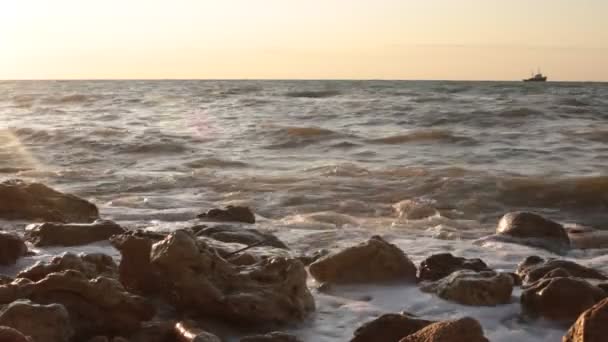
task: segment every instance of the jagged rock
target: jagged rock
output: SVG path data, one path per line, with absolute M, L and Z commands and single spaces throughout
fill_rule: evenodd
M 454 256 L 450 253 L 442 253 L 430 256 L 421 262 L 418 275 L 419 280 L 424 281 L 428 280 L 431 281 L 435 281 L 445 277 L 458 270 L 472 270 L 477 272 L 486 271 L 492 271 L 481 259 L 468 259 Z
M 466 317 L 457 320 L 443 321 L 431 324 L 424 328 L 400 340 L 400 342 L 490 342 L 484 336 L 482 328 L 478 321 L 472 318 Z
M 150 263 L 150 257 L 153 241 L 146 237 L 142 237 L 136 234 L 128 234 L 118 235 L 111 238 L 111 242 L 114 247 L 119 250 L 122 256 L 119 267 L 119 278 L 124 287 L 130 291 L 146 294 L 152 294 L 157 293 L 160 289 L 160 274 L 154 269 Z
M 396 246 L 387 242 L 379 236 L 374 236 L 367 241 L 321 258 L 310 265 L 309 270 L 312 276 L 320 282 L 337 283 L 371 283 L 401 281 L 409 281 L 414 282 L 416 278 L 416 267 L 403 251 Z
M 574 321 L 583 312 L 605 297 L 606 293 L 601 289 L 581 279 L 557 277 L 557 278 L 542 279 L 532 285 L 522 293 L 521 298 L 522 309 L 529 314 L 535 316 L 541 316 L 552 320 L 570 323 Z
M 100 276 L 104 276 L 112 278 L 117 278 L 117 266 L 112 257 L 101 253 L 86 254 L 82 253 L 78 255 L 71 253 L 64 253 L 63 255 L 54 257 L 50 262 L 40 261 L 17 275 L 18 278 L 25 278 L 34 281 L 38 281 L 44 278 L 49 274 L 69 270 L 76 270 L 80 272 L 85 276 L 90 279 Z
M 272 332 L 262 335 L 258 335 L 248 336 L 240 339 L 240 342 L 303 342 L 299 339 L 293 335 L 282 332 Z
M 19 299 L 29 299 L 35 303 L 44 304 L 58 303 L 64 306 L 68 311 L 72 325 L 75 330 L 75 339 L 79 340 L 100 334 L 127 335 L 138 330 L 142 321 L 149 320 L 154 314 L 154 308 L 142 298 L 128 293 L 115 279 L 100 277 L 90 280 L 78 271 L 70 270 L 61 272 L 49 274 L 42 280 L 35 282 L 22 278 L 18 278 L 11 284 L 0 286 L 0 304 L 7 304 Z
M 212 334 L 201 329 L 191 322 L 178 322 L 175 326 L 175 336 L 177 341 L 182 342 L 221 342 L 220 338 Z
M 29 338 L 25 336 L 20 332 L 12 328 L 4 326 L 0 326 L 0 341 L 5 342 L 39 342 L 37 341 L 33 341 Z
M 605 342 L 608 336 L 608 315 L 608 299 L 604 299 L 587 310 L 579 316 L 577 320 L 562 339 L 563 342 Z
M 431 205 L 433 204 L 427 201 L 418 200 L 414 200 L 408 199 L 399 202 L 393 205 L 393 207 L 397 213 L 398 217 L 403 219 L 412 220 L 418 220 L 433 216 L 439 212 Z
M 512 238 L 511 242 L 523 244 L 542 248 L 559 253 L 570 249 L 570 241 L 567 233 L 563 226 L 558 223 L 545 218 L 537 214 L 526 212 L 511 212 L 504 215 L 499 222 L 496 233 L 499 236 Z
M 19 258 L 27 254 L 28 250 L 24 242 L 18 235 L 10 233 L 4 232 L 0 232 L 0 265 L 11 265 L 15 263 Z
M 70 323 L 70 319 L 67 311 L 63 305 L 58 304 L 42 305 L 34 304 L 29 301 L 18 300 L 10 304 L 0 312 L 0 325 L 13 328 L 30 337 L 35 341 L 54 342 L 69 342 L 74 333 Z
M 233 243 L 238 243 L 248 245 L 266 246 L 284 249 L 288 249 L 288 247 L 280 240 L 275 236 L 269 233 L 264 233 L 255 229 L 246 229 L 238 227 L 228 226 L 216 226 L 212 227 L 200 226 L 196 226 L 190 229 L 198 236 L 205 236 L 222 242 Z
M 497 273 L 490 271 L 477 272 L 469 270 L 461 270 L 452 273 L 448 276 L 434 283 L 427 284 L 423 286 L 423 290 L 436 293 L 441 298 L 467 305 L 492 306 L 500 304 L 505 304 L 509 302 L 513 288 L 513 280 L 511 276 L 505 273 Z
M 92 222 L 100 217 L 97 207 L 93 204 L 85 200 L 72 195 L 59 192 L 39 183 L 30 183 L 16 179 L 0 182 L 0 218 L 12 220 L 18 220 L 60 222 Z
M 229 205 L 224 209 L 219 209 L 215 208 L 208 211 L 197 216 L 197 218 L 209 221 L 220 222 L 232 222 L 255 223 L 255 216 L 253 212 L 248 207 L 238 206 L 233 206 Z
M 222 258 L 204 242 L 196 240 L 194 236 L 186 231 L 181 230 L 169 234 L 165 239 L 153 244 L 149 259 L 139 255 L 136 263 L 129 256 L 129 248 L 119 247 L 124 256 L 120 267 L 121 281 L 126 282 L 122 275 L 129 275 L 129 281 L 134 287 L 144 283 L 144 279 L 155 279 L 158 286 L 154 291 L 172 303 L 178 310 L 189 311 L 202 315 L 212 316 L 242 322 L 251 322 L 282 323 L 303 319 L 310 311 L 314 310 L 314 300 L 306 285 L 307 274 L 303 264 L 296 259 L 270 258 L 249 266 L 235 266 Z M 129 267 L 139 267 L 132 273 Z M 148 269 L 150 273 L 139 271 Z M 149 266 L 145 264 L 149 260 Z
M 40 224 L 33 224 L 26 227 L 26 239 L 36 246 L 70 246 L 83 245 L 104 240 L 108 240 L 111 236 L 124 233 L 124 229 L 113 221 L 105 220 L 98 220 L 89 224 L 76 224 L 52 223 L 48 222 Z
M 398 342 L 404 337 L 414 333 L 435 322 L 417 318 L 405 313 L 399 314 L 385 314 L 373 320 L 362 325 L 354 332 L 354 336 L 351 340 L 351 342 L 373 342 L 377 341 L 388 342 Z
M 592 279 L 604 280 L 608 279 L 607 277 L 598 271 L 581 265 L 571 261 L 555 259 L 550 259 L 546 261 L 538 256 L 532 256 L 528 257 L 518 265 L 517 273 L 525 283 L 532 283 L 542 278 L 547 278 L 547 275 L 555 277 L 561 274 L 574 277 Z M 559 273 L 550 273 L 558 269 L 560 269 Z

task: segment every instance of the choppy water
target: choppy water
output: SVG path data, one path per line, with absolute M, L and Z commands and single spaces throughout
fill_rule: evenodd
M 529 209 L 566 223 L 607 228 L 608 210 L 608 84 L 558 83 L 537 84 L 484 82 L 288 81 L 32 81 L 0 83 L 0 177 L 17 177 L 37 180 L 93 200 L 106 216 L 129 226 L 153 226 L 164 228 L 183 226 L 204 208 L 229 204 L 250 204 L 261 218 L 258 227 L 272 230 L 297 250 L 349 245 L 376 233 L 388 235 L 417 261 L 439 250 L 483 258 L 496 268 L 510 269 L 525 256 L 544 252 L 511 245 L 474 246 L 470 240 L 493 231 L 498 217 L 508 210 Z M 415 289 L 368 289 L 351 290 L 374 294 L 371 302 L 319 295 L 320 308 L 316 318 L 297 331 L 311 341 L 344 341 L 356 326 L 379 312 L 404 310 L 434 318 L 462 314 L 463 308 L 420 293 Z M 542 324 L 527 325 L 516 320 L 517 304 L 496 308 L 467 308 L 466 312 L 481 319 L 491 341 L 530 340 L 557 340 L 564 330 Z M 429 201 L 442 215 L 419 221 L 399 219 L 392 206 L 405 199 Z M 589 265 L 603 268 L 604 251 L 573 251 L 567 256 Z

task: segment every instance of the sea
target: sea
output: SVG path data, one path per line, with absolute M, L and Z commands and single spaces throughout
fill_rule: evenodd
M 449 252 L 458 256 L 480 258 L 497 270 L 511 271 L 527 256 L 558 257 L 547 251 L 508 243 L 476 240 L 494 232 L 499 218 L 508 211 L 529 210 L 569 225 L 608 230 L 608 84 L 596 83 L 451 82 L 441 81 L 283 81 L 144 80 L 133 81 L 0 81 L 0 180 L 16 178 L 40 182 L 95 202 L 104 218 L 115 220 L 126 227 L 165 231 L 188 227 L 198 223 L 194 216 L 208 209 L 230 205 L 247 205 L 257 213 L 256 229 L 271 232 L 287 243 L 295 255 L 321 249 L 338 250 L 379 234 L 400 247 L 417 263 L 435 253 Z M 419 290 L 415 285 L 391 286 L 342 286 L 330 294 L 313 290 L 318 310 L 305 322 L 285 328 L 306 341 L 333 342 L 348 341 L 357 327 L 383 313 L 404 311 L 435 320 L 469 316 L 479 319 L 490 341 L 560 341 L 567 328 L 544 320 L 530 320 L 522 315 L 516 288 L 512 303 L 493 307 L 460 306 Z M 6 274 L 66 251 L 107 253 L 118 258 L 120 254 L 106 242 L 82 247 L 34 249 L 38 254 L 0 271 Z M 561 257 L 608 272 L 608 250 L 604 249 L 572 250 Z M 407 199 L 436 209 L 430 217 L 411 218 L 399 211 Z M 20 229 L 15 223 L 3 222 L 4 228 Z M 309 278 L 311 288 L 319 285 Z

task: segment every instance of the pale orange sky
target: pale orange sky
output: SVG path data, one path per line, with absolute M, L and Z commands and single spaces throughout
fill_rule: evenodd
M 554 80 L 608 81 L 608 0 L 261 0 L 0 0 L 0 79 L 177 78 L 424 79 L 470 79 L 515 80 L 528 76 L 532 68 L 540 67 Z

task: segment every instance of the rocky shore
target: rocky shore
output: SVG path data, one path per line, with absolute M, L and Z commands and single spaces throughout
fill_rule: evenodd
M 551 252 L 556 258 L 544 258 L 532 255 L 521 261 L 517 268 L 508 272 L 493 269 L 480 259 L 469 259 L 446 253 L 432 254 L 417 265 L 398 247 L 381 236 L 373 236 L 366 241 L 337 251 L 314 251 L 301 255 L 292 255 L 288 245 L 272 234 L 247 227 L 217 224 L 223 222 L 241 222 L 244 226 L 256 222 L 254 213 L 245 207 L 214 208 L 198 216 L 200 224 L 170 232 L 156 232 L 129 229 L 101 217 L 95 205 L 75 196 L 61 193 L 42 184 L 10 180 L 0 183 L 0 219 L 27 222 L 24 231 L 0 231 L 0 264 L 7 267 L 34 253 L 30 249 L 43 246 L 64 247 L 108 241 L 121 253 L 119 258 L 99 253 L 80 254 L 64 253 L 48 261 L 41 261 L 10 276 L 0 276 L 0 341 L 66 342 L 71 341 L 107 342 L 234 341 L 301 341 L 298 337 L 285 332 L 289 326 L 306 323 L 315 312 L 315 293 L 332 293 L 335 286 L 374 284 L 405 284 L 450 302 L 468 306 L 498 306 L 519 301 L 521 318 L 531 323 L 546 319 L 568 329 L 562 341 L 575 342 L 605 341 L 608 328 L 604 323 L 608 317 L 608 277 L 597 270 L 560 258 L 560 254 L 576 248 L 595 232 L 568 230 L 558 223 L 536 214 L 525 212 L 507 212 L 498 223 L 496 233 L 479 241 L 499 241 L 530 246 Z M 350 341 L 423 342 L 428 341 L 465 342 L 488 341 L 480 322 L 470 317 L 439 321 L 418 317 L 416 312 L 395 312 L 383 314 L 357 328 Z M 399 205 L 400 214 L 418 218 L 435 212 L 410 203 Z

